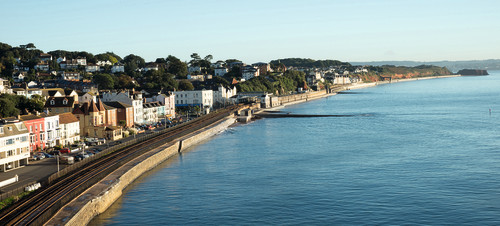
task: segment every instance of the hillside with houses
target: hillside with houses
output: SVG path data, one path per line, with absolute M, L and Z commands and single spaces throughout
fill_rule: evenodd
M 395 78 L 450 74 L 446 68 L 423 66 L 411 68 L 384 66 L 354 66 L 349 63 L 331 60 L 319 61 L 309 59 L 293 58 L 248 64 L 236 59 L 218 60 L 214 61 L 212 54 L 202 57 L 195 53 L 191 55 L 190 61 L 183 61 L 174 56 L 159 58 L 152 62 L 146 62 L 142 57 L 132 54 L 122 57 L 110 52 L 95 55 L 87 52 L 57 50 L 46 52 L 40 50 L 32 43 L 15 47 L 4 43 L 0 43 L 0 163 L 0 173 L 26 165 L 39 154 L 99 141 L 117 141 L 125 137 L 156 127 L 187 120 L 223 107 L 245 101 L 252 97 L 266 107 L 274 105 L 269 103 L 273 96 L 287 95 L 325 89 L 330 86 L 383 80 L 387 76 Z

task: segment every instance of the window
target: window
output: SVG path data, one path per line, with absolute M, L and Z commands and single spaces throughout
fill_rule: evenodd
M 7 127 L 9 131 L 12 131 L 12 127 L 10 126 L 8 127 Z
M 63 100 L 63 104 L 65 105 L 69 103 L 68 102 L 65 98 L 65 100 Z
M 4 128 L 2 127 L 0 127 L 0 134 L 3 134 L 4 132 Z
M 30 125 L 30 133 L 32 133 L 32 127 L 34 126 Z
M 28 138 L 27 136 L 23 136 L 22 138 L 21 136 L 21 142 L 25 142 L 29 139 Z
M 14 144 L 14 139 L 7 139 L 6 141 L 6 145 Z
M 50 103 L 51 105 L 55 105 L 55 101 L 53 100 L 51 100 Z

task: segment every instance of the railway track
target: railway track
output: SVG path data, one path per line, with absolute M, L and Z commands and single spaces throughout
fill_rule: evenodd
M 47 186 L 41 188 L 34 193 L 0 212 L 0 225 L 42 225 L 50 219 L 61 208 L 75 198 L 84 191 L 124 164 L 154 148 L 210 125 L 220 120 L 234 112 L 240 106 L 232 106 L 223 110 L 196 119 L 178 126 L 174 129 L 168 129 L 154 137 L 102 156 L 86 164 L 67 175 L 60 178 Z

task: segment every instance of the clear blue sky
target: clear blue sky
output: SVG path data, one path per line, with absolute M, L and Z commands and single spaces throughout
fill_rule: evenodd
M 334 59 L 346 61 L 415 60 L 419 61 L 500 59 L 500 1 L 494 0 L 348 0 L 218 0 L 184 0 L 180 1 L 166 0 L 138 1 L 117 0 L 55 1 L 14 1 L 2 0 L 0 4 L 2 23 L 0 41 L 15 46 L 32 42 L 40 49 L 46 52 L 58 49 L 76 51 L 86 51 L 95 54 L 111 51 L 123 57 L 129 54 L 135 54 L 144 57 L 148 61 L 153 61 L 157 58 L 173 55 L 185 61 L 190 59 L 190 54 L 196 52 L 203 56 L 213 54 L 214 60 L 234 58 L 242 60 L 247 63 L 267 62 L 273 59 L 295 57 L 318 59 Z

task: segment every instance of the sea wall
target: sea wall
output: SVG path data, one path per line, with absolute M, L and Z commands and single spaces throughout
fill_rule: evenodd
M 127 163 L 106 177 L 97 184 L 90 188 L 74 200 L 60 210 L 46 225 L 86 225 L 96 216 L 107 210 L 122 194 L 123 190 L 130 184 L 144 173 L 152 169 L 164 161 L 193 146 L 219 133 L 235 122 L 235 118 L 229 117 L 216 124 L 198 131 L 194 133 L 163 145 Z

